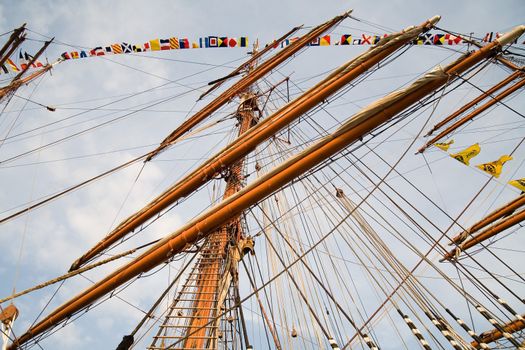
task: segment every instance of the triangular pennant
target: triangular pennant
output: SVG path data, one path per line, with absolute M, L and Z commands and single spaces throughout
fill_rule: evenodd
M 464 150 L 454 154 L 450 154 L 450 156 L 466 165 L 470 165 L 469 164 L 470 159 L 478 155 L 480 151 L 480 147 L 478 143 L 477 143 L 473 145 Z
M 520 178 L 522 179 L 517 179 L 509 181 L 508 183 L 513 186 L 522 191 L 523 192 L 525 192 L 525 178 Z
M 454 142 L 454 140 L 449 140 L 449 141 L 442 143 L 434 143 L 433 145 L 446 152 L 449 148 Z
M 507 155 L 502 155 L 498 160 L 488 163 L 487 163 L 476 165 L 476 167 L 487 173 L 492 176 L 496 177 L 497 178 L 500 176 L 503 166 L 506 162 L 511 160 L 513 159 L 511 156 Z
M 10 58 L 7 58 L 6 61 L 8 65 L 14 73 L 15 72 L 19 72 L 20 70 Z

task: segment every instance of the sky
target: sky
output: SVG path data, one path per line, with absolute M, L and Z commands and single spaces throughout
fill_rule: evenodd
M 0 161 L 0 217 L 10 214 L 17 207 L 86 179 L 153 148 L 182 121 L 206 102 L 195 102 L 209 81 L 225 75 L 248 57 L 246 48 L 217 50 L 205 49 L 86 59 L 61 63 L 45 79 L 21 88 L 6 108 L 0 127 L 1 137 L 17 135 L 16 139 L 5 140 L 0 147 L 0 159 L 4 160 L 112 118 L 123 117 L 105 127 L 9 162 Z M 63 52 L 74 48 L 104 46 L 119 42 L 145 42 L 151 39 L 176 36 L 194 39 L 208 35 L 247 36 L 252 44 L 257 37 L 262 46 L 299 24 L 309 28 L 351 9 L 358 20 L 347 20 L 332 34 L 372 32 L 384 33 L 420 23 L 437 14 L 443 16 L 438 26 L 452 31 L 482 36 L 488 32 L 504 32 L 523 22 L 525 2 L 521 1 L 322 1 L 119 1 L 4 1 L 0 2 L 0 33 L 5 33 L 27 22 L 29 39 L 23 48 L 34 53 L 45 39 L 56 38 L 42 59 L 52 62 Z M 143 168 L 134 166 L 22 217 L 0 226 L 0 298 L 63 273 L 72 262 L 120 221 L 198 164 L 234 135 L 222 132 L 222 124 L 211 128 L 218 135 L 198 140 L 198 144 L 183 142 Z M 162 289 L 181 262 L 176 262 L 141 283 L 140 288 L 128 288 L 122 294 L 123 300 L 111 300 L 94 311 L 95 316 L 80 319 L 41 344 L 46 349 L 74 349 L 114 348 L 122 336 L 132 329 L 154 298 L 148 291 Z M 365 89 L 348 98 L 349 104 L 333 109 L 340 121 L 373 100 L 369 96 L 380 96 L 404 84 L 434 66 L 450 60 L 456 53 L 432 48 L 414 48 L 404 61 L 394 63 Z M 288 74 L 304 90 L 326 73 L 361 52 L 364 48 L 329 47 L 307 50 L 270 79 L 275 82 Z M 135 237 L 121 247 L 131 247 L 163 236 L 207 208 L 216 188 L 207 187 L 195 195 L 193 203 L 184 203 L 157 222 L 139 238 Z M 428 192 L 438 197 L 450 192 L 460 170 L 476 180 L 464 183 L 465 194 L 456 201 L 440 200 L 447 211 L 457 214 L 487 176 L 478 171 L 438 160 L 442 155 L 435 152 L 428 155 L 430 162 L 439 161 L 447 170 L 434 180 L 442 192 Z M 505 199 L 515 197 L 516 191 L 505 189 L 505 180 L 525 173 L 522 152 L 484 198 L 484 203 L 467 215 L 472 221 Z M 15 326 L 15 334 L 20 334 L 30 325 L 56 289 L 52 287 L 15 301 L 22 313 Z M 86 278 L 76 278 L 63 285 L 47 311 L 91 284 Z M 489 142 L 493 134 L 488 134 L 483 160 L 491 160 L 515 145 L 515 139 L 495 145 Z M 425 168 L 412 171 L 412 179 L 423 187 L 430 176 Z M 25 137 L 19 133 L 68 117 L 68 122 L 30 133 Z M 471 91 L 438 110 L 447 113 L 477 91 Z M 492 69 L 483 76 L 487 81 L 495 82 L 504 76 L 502 70 Z M 119 264 L 113 264 L 85 276 L 97 280 Z M 457 150 L 478 140 L 469 133 L 455 146 Z M 524 110 L 522 98 L 509 101 L 511 108 Z M 512 119 L 510 111 L 498 109 L 500 120 Z M 400 155 L 383 148 L 385 157 L 393 161 Z M 232 112 L 230 107 L 221 110 L 215 120 Z M 40 105 L 57 107 L 56 113 L 48 111 Z M 327 120 L 320 120 L 329 129 L 335 127 Z M 413 129 L 402 136 L 415 136 Z M 524 134 L 517 128 L 512 136 Z M 229 120 L 224 123 L 231 127 L 235 123 Z M 405 169 L 415 167 L 410 162 Z

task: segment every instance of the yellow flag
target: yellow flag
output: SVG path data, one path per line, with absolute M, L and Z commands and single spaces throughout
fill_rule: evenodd
M 448 151 L 450 145 L 454 143 L 454 140 L 449 140 L 449 141 L 442 143 L 435 143 L 433 144 L 434 146 L 439 148 L 444 151 Z
M 459 161 L 467 165 L 469 165 L 469 163 L 470 159 L 476 156 L 480 153 L 480 147 L 478 143 L 472 145 L 466 149 L 457 153 L 453 154 L 450 154 L 450 156 Z
M 525 178 L 520 178 L 522 179 L 517 179 L 509 181 L 508 183 L 513 186 L 517 188 L 523 192 L 525 192 Z
M 160 40 L 158 39 L 153 39 L 155 40 L 150 40 L 150 47 L 151 51 L 157 51 L 161 50 L 160 45 Z
M 498 178 L 501 173 L 502 169 L 504 163 L 513 159 L 511 156 L 507 155 L 502 155 L 498 160 L 488 163 L 477 165 L 475 166 L 478 168 L 489 174 Z

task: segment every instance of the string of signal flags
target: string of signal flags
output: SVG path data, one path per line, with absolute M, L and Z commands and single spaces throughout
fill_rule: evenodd
M 491 162 L 475 165 L 475 167 L 494 177 L 498 178 L 501 174 L 505 163 L 513 159 L 510 155 L 502 155 L 500 158 Z M 480 144 L 476 143 L 457 153 L 450 153 L 449 156 L 470 167 L 470 160 L 475 157 L 480 153 L 481 149 Z M 508 184 L 518 189 L 523 192 L 525 192 L 525 177 L 520 179 L 515 179 L 508 182 Z M 455 142 L 452 139 L 448 141 L 440 143 L 433 143 L 434 146 L 446 152 L 448 152 L 449 147 Z
M 244 36 L 238 37 L 206 36 L 208 37 L 202 37 L 195 41 L 191 41 L 187 38 L 182 38 L 172 37 L 165 39 L 153 39 L 141 44 L 135 44 L 119 43 L 106 46 L 99 46 L 90 50 L 65 52 L 60 56 L 65 60 L 115 54 L 136 53 L 155 51 L 187 49 L 218 48 L 248 47 L 248 37 Z M 335 35 L 327 35 L 321 36 L 311 41 L 307 46 L 336 46 L 359 45 L 374 45 L 378 43 L 380 39 L 388 36 L 388 34 L 380 35 L 369 35 L 364 33 L 356 36 L 351 34 Z M 459 45 L 467 42 L 462 37 L 447 33 L 425 33 L 420 36 L 411 43 L 413 45 Z M 490 32 L 483 37 L 482 42 L 491 42 L 503 35 L 499 33 Z M 300 39 L 297 37 L 293 37 L 282 41 L 279 46 L 283 48 Z
M 159 51 L 172 50 L 197 49 L 226 48 L 244 48 L 249 46 L 248 36 L 235 37 L 217 36 L 206 36 L 193 41 L 185 37 L 171 37 L 163 39 L 155 38 L 140 44 L 130 44 L 126 42 L 116 43 L 104 46 L 99 46 L 89 49 L 63 52 L 55 61 L 65 61 L 110 55 L 131 54 Z M 371 35 L 362 33 L 357 35 L 347 34 L 338 35 L 334 34 L 321 36 L 310 42 L 307 46 L 328 46 L 375 45 L 383 38 L 389 35 Z M 421 35 L 409 44 L 414 45 L 461 45 L 468 44 L 468 41 L 459 36 L 448 33 L 426 33 Z M 0 73 L 19 73 L 29 61 L 31 55 L 20 51 L 18 66 L 13 60 L 9 59 L 0 68 Z M 503 35 L 496 32 L 490 32 L 482 36 L 470 36 L 480 39 L 485 43 L 489 43 Z M 300 37 L 293 37 L 282 41 L 278 43 L 274 42 L 269 44 L 283 48 L 297 41 Z M 39 68 L 44 66 L 40 61 L 36 61 L 30 68 Z

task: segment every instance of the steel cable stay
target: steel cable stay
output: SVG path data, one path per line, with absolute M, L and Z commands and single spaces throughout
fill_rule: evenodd
M 147 315 L 149 313 L 141 309 L 122 298 L 119 294 L 142 278 L 147 277 L 145 274 L 144 276 L 140 276 L 124 285 L 120 288 L 104 298 L 89 306 L 84 310 L 78 312 L 77 314 L 73 315 L 63 323 L 44 333 L 39 336 L 34 338 L 32 342 L 28 343 L 29 348 L 36 345 L 41 347 L 40 342 L 45 339 L 60 331 L 61 328 L 65 327 L 76 320 L 86 315 L 90 311 L 102 305 L 114 297 L 120 300 L 134 308 L 141 311 L 142 314 Z M 41 311 L 33 323 L 37 322 L 38 319 L 45 309 L 54 298 L 66 280 L 62 280 L 60 285 L 48 300 L 45 307 Z M 158 268 L 153 274 L 157 273 L 169 265 L 169 261 L 166 264 Z M 80 273 L 79 273 L 82 277 L 86 278 L 89 282 L 94 283 L 93 281 Z M 183 269 L 186 269 L 191 264 L 185 263 Z M 160 323 L 161 319 L 153 317 L 155 321 Z M 197 255 L 192 253 L 184 255 Z M 148 244 L 143 247 L 149 246 Z
M 491 276 L 493 280 L 497 280 L 496 276 L 492 274 L 485 270 Z M 489 290 L 488 292 L 489 292 L 492 297 L 496 299 L 497 298 L 495 294 Z M 508 267 L 511 271 L 515 272 L 515 271 L 504 263 L 502 262 L 504 266 Z M 485 287 L 481 282 L 477 281 L 477 284 L 482 287 Z M 478 265 L 482 267 L 482 265 L 477 260 L 473 259 Z M 395 203 L 395 201 L 392 201 L 392 203 Z M 504 286 L 507 290 L 508 288 Z M 400 198 L 403 198 L 401 195 Z M 371 171 L 370 169 L 367 170 Z M 385 184 L 387 184 L 386 181 Z M 470 256 L 469 256 L 469 257 L 473 258 Z M 470 277 L 473 278 L 475 277 Z M 477 280 L 476 277 L 475 279 Z
M 411 183 L 403 174 L 395 170 L 399 177 L 401 178 L 415 190 L 428 200 L 438 210 L 444 214 L 449 218 L 447 219 L 453 220 L 453 218 L 436 203 L 434 202 L 418 188 Z M 517 276 L 521 276 L 509 266 L 502 261 L 496 255 L 491 252 L 491 254 L 506 266 L 512 272 Z M 378 153 L 373 150 L 371 150 L 374 154 L 386 164 L 388 164 Z M 366 166 L 363 162 L 356 158 L 356 161 L 360 163 L 364 166 L 367 167 L 367 171 L 373 173 L 373 170 Z M 393 187 L 387 184 L 387 185 L 392 191 L 396 191 Z M 458 224 L 458 227 L 463 230 L 465 229 L 462 226 Z M 452 241 L 453 241 L 451 237 L 446 237 Z M 429 222 L 432 222 L 427 218 L 425 219 Z M 472 254 L 470 254 L 469 257 L 472 258 Z M 403 196 L 399 196 L 399 198 L 403 198 Z M 360 172 L 364 174 L 363 170 Z M 443 246 L 442 249 L 446 249 Z M 379 175 L 375 174 L 377 178 L 377 176 Z M 486 247 L 482 247 L 485 249 Z M 525 278 L 524 281 L 525 283 Z
M 96 110 L 100 110 L 100 109 L 141 95 L 147 93 L 164 88 L 172 84 L 173 82 L 168 82 L 141 91 L 128 94 L 121 96 L 119 95 L 117 99 L 100 105 L 96 107 L 89 108 L 88 110 L 77 113 L 66 117 L 34 128 L 29 130 L 24 131 L 15 135 L 12 135 L 9 139 L 21 136 L 49 126 L 57 124 Z M 208 72 L 216 67 L 203 70 L 182 77 L 178 79 L 173 81 L 174 82 L 178 82 L 187 79 L 196 75 L 201 74 Z M 202 82 L 197 88 L 191 87 L 190 91 L 193 91 L 203 86 Z M 91 99 L 80 101 L 83 102 L 89 102 L 94 101 Z M 238 59 L 236 60 L 227 62 L 226 64 L 238 61 Z M 220 65 L 217 67 L 221 67 L 224 65 Z M 154 103 L 151 107 L 156 105 Z M 146 109 L 140 109 L 143 110 L 148 110 Z M 137 111 L 131 111 L 134 112 L 139 112 Z M 109 97 L 105 97 L 105 99 Z
M 146 158 L 151 153 L 149 152 L 132 159 L 111 169 L 101 173 L 63 190 L 40 198 L 32 202 L 19 205 L 15 207 L 6 210 L 3 213 L 19 208 L 22 206 L 28 206 L 16 212 L 1 219 L 0 223 L 3 223 L 13 219 L 21 215 L 57 199 L 62 196 L 77 190 L 85 186 L 123 169 L 128 167 Z M 192 138 L 199 137 L 203 137 L 207 136 L 206 134 L 198 136 L 192 136 L 195 134 L 199 134 L 200 132 L 210 128 L 218 123 L 214 122 L 196 129 L 179 140 L 181 143 Z
M 339 310 L 347 319 L 354 327 L 355 325 L 353 321 L 346 313 L 337 302 L 330 291 L 325 287 L 323 283 L 320 279 L 307 264 L 304 260 L 301 260 L 302 264 L 307 270 L 311 275 L 316 282 L 322 287 L 326 294 L 332 301 Z M 297 252 L 283 234 L 277 226 L 274 220 L 272 220 L 272 225 L 274 230 L 279 233 L 280 237 L 286 242 L 295 256 L 299 256 Z M 265 234 L 266 239 L 272 248 L 275 253 L 277 253 L 275 246 L 271 243 L 271 239 Z M 270 219 L 267 213 L 262 209 L 260 210 L 266 218 Z M 260 222 L 255 219 L 261 230 L 265 232 Z M 281 258 L 280 258 L 282 266 L 286 266 Z M 367 335 L 362 333 L 361 337 L 365 337 Z M 255 218 L 257 216 L 251 215 Z
M 310 231 L 310 225 L 307 224 L 305 215 L 309 212 L 309 209 L 304 207 L 301 202 L 297 201 L 297 202 L 302 210 L 300 208 L 298 213 L 304 213 L 304 215 L 298 215 L 301 220 L 301 224 L 304 230 Z M 297 200 L 298 196 L 296 189 L 297 186 L 295 185 L 289 187 L 295 199 Z M 315 265 L 319 270 L 319 261 L 315 258 L 319 257 L 318 254 L 312 254 L 314 258 Z M 278 203 L 286 203 L 286 196 L 281 195 Z M 318 230 L 321 232 L 321 226 L 317 219 L 317 216 L 314 216 L 316 220 Z M 309 177 L 306 177 L 296 184 L 299 184 L 308 180 Z M 310 240 L 310 236 L 307 234 L 307 239 L 310 244 L 314 244 Z M 293 227 L 297 227 L 297 224 L 293 224 L 286 230 L 289 230 Z M 327 276 L 327 271 L 321 273 L 320 276 Z M 299 240 L 288 237 L 295 242 L 299 243 Z M 326 282 L 330 291 L 331 289 L 330 283 Z M 263 213 L 263 217 L 267 216 L 261 208 L 261 212 Z M 304 200 L 308 200 L 312 196 L 307 196 Z M 303 245 L 307 246 L 303 241 L 299 247 L 303 246 Z M 323 242 L 323 246 L 327 251 L 328 249 Z M 275 221 L 272 221 L 272 223 L 275 227 Z M 281 234 L 280 234 L 285 240 L 287 239 Z M 294 134 L 299 130 L 295 129 Z M 277 232 L 280 232 L 278 228 L 276 228 Z M 324 269 L 321 264 L 321 269 L 325 270 Z M 314 174 L 310 175 L 314 177 Z M 280 221 L 284 221 L 281 218 Z M 333 293 L 331 290 L 329 293 Z M 330 303 L 330 309 L 332 306 Z M 328 310 L 326 310 L 326 311 L 328 315 Z M 278 148 L 279 144 L 276 145 Z M 294 254 L 297 255 L 296 251 Z M 256 222 L 258 220 L 255 218 Z M 265 233 L 266 237 L 268 235 Z M 289 245 L 289 242 L 286 243 Z M 333 315 L 333 308 L 332 313 Z M 290 219 L 293 220 L 293 218 Z M 293 247 L 292 250 L 293 253 Z M 325 308 L 327 307 L 323 306 Z
M 144 109 L 149 108 L 158 104 L 168 102 L 185 95 L 190 93 L 197 89 L 194 88 L 193 90 L 184 92 L 183 93 L 161 99 L 161 100 L 132 112 L 129 112 L 111 119 L 98 124 L 73 133 L 73 134 L 57 139 L 44 145 L 34 149 L 29 150 L 7 158 L 0 160 L 0 164 L 5 164 L 11 162 L 20 158 L 34 153 L 35 152 L 54 146 L 58 144 L 76 137 L 87 133 L 99 128 L 118 122 L 124 119 L 134 115 Z
M 281 272 L 281 274 L 282 274 L 282 273 Z
M 170 190 L 171 192 L 169 192 L 170 193 L 169 195 L 171 196 L 171 193 L 174 193 L 173 191 L 176 189 Z M 143 214 L 146 215 L 146 212 L 143 212 L 141 215 Z M 193 125 L 191 123 L 187 125 Z M 168 191 L 166 195 L 168 196 Z M 183 129 L 187 127 L 183 127 Z M 176 135 L 178 132 L 175 134 L 174 135 Z M 91 253 L 88 253 L 88 254 L 91 254 Z M 250 133 L 248 133 L 249 135 Z M 252 132 L 251 134 L 253 134 Z M 238 140 L 240 140 L 240 138 Z M 120 233 L 118 235 L 120 235 Z M 132 219 L 135 220 L 135 219 Z M 106 243 L 103 243 L 106 244 Z M 162 148 L 163 146 L 161 148 Z M 202 113 L 201 113 L 202 114 Z M 200 117 L 199 118 L 200 118 Z M 182 130 L 182 129 L 181 129 Z M 173 137 L 172 137 L 173 138 Z M 168 141 L 167 141 L 168 142 Z M 240 141 L 239 142 L 240 142 Z M 148 158 L 149 158 L 149 157 Z M 193 180 L 192 180 L 193 181 Z M 176 192 L 175 193 L 176 193 Z M 108 242 L 109 242 L 109 241 Z

